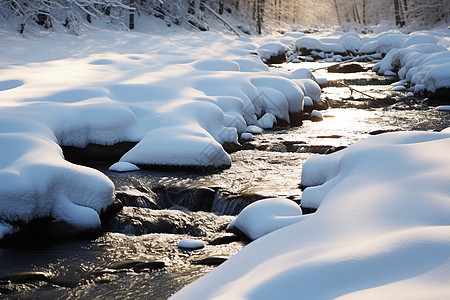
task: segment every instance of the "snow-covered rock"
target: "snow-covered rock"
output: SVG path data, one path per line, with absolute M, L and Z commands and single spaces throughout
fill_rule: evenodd
M 281 43 L 278 43 L 273 42 L 265 44 L 264 44 L 257 48 L 257 52 L 260 57 L 265 61 L 268 61 L 272 58 L 279 58 L 279 57 L 286 59 L 285 54 L 288 50 L 287 46 Z
M 298 222 L 303 219 L 301 208 L 294 201 L 284 198 L 270 198 L 254 202 L 246 207 L 242 211 L 230 224 L 228 228 L 229 231 L 236 231 L 244 234 L 251 240 L 255 240 L 269 233 L 281 228 L 292 224 Z
M 311 113 L 311 121 L 316 122 L 322 121 L 323 120 L 323 116 L 321 112 L 316 110 L 313 110 Z
M 255 125 L 251 125 L 246 128 L 246 132 L 252 134 L 259 134 L 263 133 L 263 129 L 262 128 Z
M 325 43 L 318 39 L 311 37 L 301 37 L 295 41 L 295 49 L 298 50 L 304 49 L 311 50 L 317 50 L 327 52 L 342 53 L 346 53 L 346 49 L 340 44 L 336 43 Z
M 178 246 L 179 248 L 190 249 L 200 249 L 204 247 L 205 245 L 205 243 L 203 241 L 194 239 L 187 238 L 183 238 L 183 239 L 179 241 Z
M 99 216 L 100 212 L 113 203 L 114 184 L 102 173 L 93 169 L 72 164 L 64 160 L 61 149 L 57 144 L 54 137 L 45 137 L 46 131 L 30 134 L 25 134 L 27 125 L 34 126 L 33 121 L 29 124 L 15 124 L 15 128 L 3 128 L 17 131 L 15 132 L 0 133 L 0 143 L 3 145 L 0 158 L 0 204 L 0 219 L 4 221 L 29 221 L 36 218 L 45 217 L 50 217 L 58 221 L 63 221 L 80 230 L 98 229 L 101 225 Z
M 392 89 L 392 91 L 405 91 L 407 90 L 405 86 L 394 86 Z
M 265 113 L 257 122 L 259 127 L 266 129 L 274 127 L 274 124 L 276 124 L 276 118 L 273 114 L 269 113 Z
M 108 168 L 108 170 L 119 172 L 127 172 L 140 170 L 140 168 L 133 164 L 125 161 L 121 161 L 123 162 L 119 162 L 115 163 Z
M 450 59 L 448 62 L 440 65 L 437 65 L 430 70 L 425 76 L 423 80 L 427 90 L 431 92 L 435 92 L 437 89 L 442 88 L 450 88 Z
M 243 140 L 253 140 L 254 138 L 253 134 L 252 134 L 248 132 L 245 132 L 241 134 L 240 138 Z

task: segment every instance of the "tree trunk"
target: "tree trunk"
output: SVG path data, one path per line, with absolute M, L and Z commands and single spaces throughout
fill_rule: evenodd
M 223 14 L 224 6 L 224 0 L 219 0 L 219 14 L 221 15 Z
M 403 17 L 401 5 L 400 0 L 394 0 L 394 4 L 395 18 L 396 25 L 401 27 L 405 25 L 405 23 Z
M 365 26 L 367 24 L 366 15 L 366 0 L 363 0 L 362 5 L 362 22 Z
M 341 21 L 340 19 L 338 7 L 337 2 L 337 0 L 334 0 L 335 8 L 336 12 L 336 16 L 338 21 L 339 26 L 341 25 Z
M 257 23 L 257 30 L 258 34 L 261 34 L 262 32 L 262 11 L 261 2 L 264 0 L 255 0 L 256 4 Z

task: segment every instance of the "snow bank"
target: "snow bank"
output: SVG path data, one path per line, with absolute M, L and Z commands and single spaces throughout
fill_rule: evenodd
M 450 75 L 449 62 L 450 64 L 450 53 L 446 45 L 448 37 L 448 32 L 444 38 L 437 32 L 420 32 L 406 36 L 398 37 L 397 43 L 392 42 L 390 46 L 384 48 L 389 50 L 383 60 L 376 64 L 372 69 L 380 74 L 386 74 L 386 72 L 391 72 L 398 73 L 399 78 L 411 82 L 411 88 L 415 93 L 419 93 L 427 91 L 434 92 L 438 89 L 450 87 L 449 81 Z M 388 39 L 392 39 L 391 35 Z
M 450 134 L 448 130 L 442 133 L 424 132 L 400 132 L 374 136 L 327 156 L 319 156 L 308 160 L 303 169 L 302 184 L 319 186 L 306 188 L 303 195 L 302 206 L 320 207 L 317 212 L 308 216 L 301 221 L 268 234 L 252 242 L 222 265 L 174 295 L 172 299 L 295 299 L 301 297 L 308 299 L 355 298 L 374 299 L 398 297 L 415 298 L 446 298 L 450 296 L 450 288 L 447 283 L 450 279 L 450 233 L 449 229 L 450 207 L 450 160 L 445 149 L 450 148 Z
M 71 164 L 64 160 L 60 146 L 84 147 L 89 144 L 112 145 L 121 142 L 137 142 L 136 146 L 124 155 L 111 169 L 121 171 L 136 169 L 135 165 L 160 165 L 206 167 L 230 167 L 231 159 L 221 146 L 225 143 L 238 143 L 238 135 L 244 132 L 259 133 L 275 124 L 277 118 L 289 122 L 289 112 L 301 112 L 303 108 L 303 91 L 290 79 L 268 69 L 261 59 L 264 55 L 283 54 L 287 51 L 286 40 L 278 42 L 259 38 L 257 43 L 250 40 L 209 32 L 194 34 L 152 35 L 136 32 L 115 32 L 97 30 L 78 36 L 51 34 L 43 39 L 25 40 L 20 37 L 10 36 L 6 31 L 0 32 L 0 99 L 0 138 L 2 146 L 0 152 L 0 222 L 25 221 L 40 217 L 50 217 L 67 222 L 81 229 L 100 226 L 98 213 L 111 204 L 114 187 L 106 177 L 96 171 Z M 11 231 L 9 225 L 1 225 L 2 236 Z
M 111 181 L 102 173 L 93 169 L 72 164 L 64 160 L 61 150 L 54 139 L 40 136 L 35 133 L 26 134 L 18 129 L 25 129 L 23 123 L 17 125 L 15 133 L 0 133 L 0 143 L 3 145 L 0 158 L 0 200 L 1 204 L 0 213 L 0 219 L 7 221 L 29 221 L 34 218 L 45 217 L 51 217 L 58 221 L 64 221 L 80 230 L 101 228 L 99 213 L 113 202 L 114 187 Z
M 265 61 L 269 60 L 272 57 L 276 57 L 281 55 L 285 55 L 285 54 L 288 50 L 287 46 L 281 43 L 275 43 L 274 42 L 270 43 L 264 44 L 257 48 L 257 52 L 260 57 Z

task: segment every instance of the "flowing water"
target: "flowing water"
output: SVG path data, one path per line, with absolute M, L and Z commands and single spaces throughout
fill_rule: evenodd
M 324 112 L 324 121 L 318 122 L 304 121 L 302 126 L 293 128 L 280 128 L 269 131 L 244 144 L 243 149 L 232 154 L 232 167 L 219 173 L 205 174 L 172 171 L 168 172 L 144 170 L 130 173 L 116 173 L 108 171 L 106 163 L 94 165 L 115 183 L 117 196 L 126 207 L 115 217 L 104 221 L 105 234 L 93 239 L 0 247 L 0 298 L 11 299 L 93 299 L 113 298 L 166 299 L 184 286 L 210 271 L 217 265 L 243 248 L 246 243 L 225 230 L 235 215 L 251 202 L 268 197 L 287 197 L 301 203 L 300 177 L 302 164 L 310 157 L 338 150 L 366 137 L 383 132 L 401 130 L 442 130 L 450 125 L 450 113 L 438 111 L 426 105 L 422 99 L 391 92 L 388 84 L 394 80 L 376 76 L 371 71 L 349 74 L 332 74 L 320 69 L 315 72 L 316 77 L 326 77 L 330 81 L 323 89 L 322 98 L 329 101 L 331 108 Z M 196 238 L 206 242 L 206 247 L 196 250 L 178 249 L 178 242 L 185 237 Z M 284 64 L 282 68 L 291 69 L 301 67 L 317 69 L 325 66 L 320 63 Z M 397 103 L 382 108 L 367 95 Z M 342 82 L 363 93 L 353 91 Z

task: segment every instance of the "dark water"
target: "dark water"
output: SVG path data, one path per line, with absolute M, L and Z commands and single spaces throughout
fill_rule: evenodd
M 347 146 L 358 140 L 380 132 L 400 130 L 442 130 L 450 125 L 450 113 L 438 111 L 426 105 L 423 98 L 406 98 L 405 94 L 390 92 L 385 80 L 369 72 L 353 74 L 328 74 L 323 69 L 316 72 L 317 77 L 327 77 L 332 80 L 323 90 L 322 97 L 330 102 L 331 108 L 324 112 L 324 120 L 319 122 L 304 121 L 300 127 L 269 131 L 244 145 L 244 149 L 232 154 L 232 167 L 217 174 L 195 174 L 183 172 L 140 171 L 126 174 L 109 172 L 106 165 L 95 166 L 107 174 L 116 185 L 117 196 L 126 206 L 118 217 L 105 223 L 106 233 L 96 239 L 60 242 L 50 244 L 9 247 L 0 247 L 0 278 L 21 271 L 37 271 L 39 276 L 24 283 L 15 283 L 4 280 L 0 282 L 0 299 L 96 299 L 113 298 L 166 299 L 184 286 L 212 270 L 214 266 L 195 264 L 198 260 L 210 257 L 230 257 L 246 245 L 224 230 L 233 217 L 248 204 L 261 198 L 281 196 L 300 202 L 301 198 L 300 181 L 302 165 L 308 158 Z M 338 84 L 342 79 L 353 84 L 359 90 L 382 99 L 388 97 L 399 102 L 387 107 L 378 107 L 362 94 L 351 93 L 349 89 Z M 156 270 L 138 270 L 131 268 L 114 269 L 114 264 L 130 261 L 138 262 L 153 261 L 163 262 L 166 267 Z M 207 243 L 205 248 L 197 250 L 185 250 L 178 248 L 178 241 L 185 237 L 200 239 Z M 288 64 L 284 68 L 296 68 L 300 65 Z M 322 67 L 316 62 L 312 68 Z

